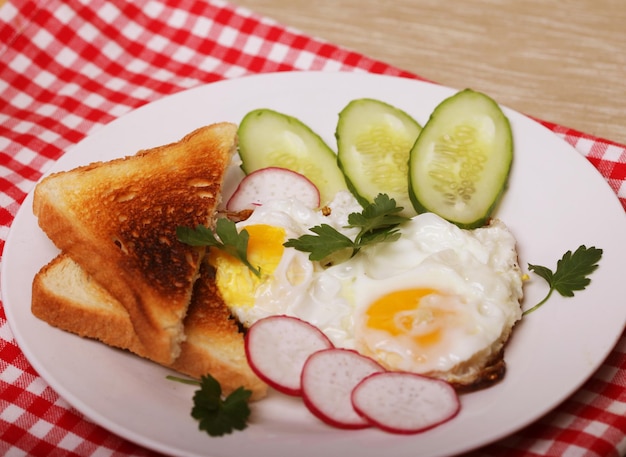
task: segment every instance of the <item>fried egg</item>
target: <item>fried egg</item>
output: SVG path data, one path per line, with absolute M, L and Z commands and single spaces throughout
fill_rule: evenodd
M 515 324 L 521 317 L 522 275 L 518 266 L 515 238 L 502 222 L 496 220 L 484 228 L 463 230 L 432 213 L 419 214 L 399 227 L 401 236 L 397 241 L 381 243 L 365 247 L 348 260 L 329 267 L 309 260 L 308 254 L 282 245 L 286 240 L 310 233 L 309 228 L 322 223 L 330 224 L 350 238 L 356 235 L 354 229 L 346 229 L 348 214 L 362 209 L 349 192 L 341 192 L 330 205 L 330 216 L 307 208 L 295 201 L 273 201 L 256 209 L 248 220 L 238 223 L 238 229 L 246 228 L 250 234 L 248 260 L 261 268 L 261 278 L 257 277 L 239 261 L 220 251 L 212 250 L 210 260 L 216 271 L 216 283 L 231 312 L 246 326 L 268 315 L 285 314 L 301 318 L 319 327 L 337 347 L 351 348 L 371 357 L 389 369 L 428 374 L 463 384 L 471 381 L 472 376 L 497 356 Z

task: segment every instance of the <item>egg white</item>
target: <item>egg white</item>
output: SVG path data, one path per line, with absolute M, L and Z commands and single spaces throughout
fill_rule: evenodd
M 308 253 L 298 251 L 293 248 L 285 248 L 277 267 L 271 276 L 263 278 L 255 292 L 253 307 L 225 300 L 231 311 L 244 326 L 249 326 L 260 318 L 278 314 L 285 314 L 299 317 L 310 322 L 324 330 L 329 334 L 345 334 L 343 316 L 352 313 L 353 307 L 342 295 L 341 284 L 336 278 L 325 277 L 322 265 L 318 262 L 313 262 L 308 259 Z M 257 208 L 248 219 L 237 224 L 238 231 L 256 225 L 267 225 L 273 227 L 279 227 L 285 230 L 285 239 L 296 238 L 309 232 L 309 228 L 324 223 L 331 225 L 351 237 L 355 237 L 355 230 L 345 230 L 348 214 L 362 209 L 349 192 L 340 192 L 334 200 L 329 204 L 330 214 L 326 216 L 320 212 L 307 207 L 296 200 L 275 200 Z M 245 268 L 241 268 L 235 273 L 241 275 L 242 280 L 249 278 L 250 274 Z M 230 274 L 217 267 L 216 276 L 218 287 L 220 287 L 220 276 Z M 222 291 L 222 296 L 229 296 L 228 291 Z M 229 287 L 234 288 L 238 286 L 230 282 Z
M 274 272 L 263 279 L 254 292 L 253 306 L 226 301 L 229 308 L 242 323 L 248 325 L 265 316 L 283 314 L 299 317 L 319 327 L 337 347 L 353 348 L 372 357 L 388 368 L 423 373 L 446 373 L 480 353 L 487 351 L 521 319 L 522 276 L 518 267 L 514 237 L 504 224 L 498 221 L 480 229 L 463 230 L 430 212 L 416 216 L 400 226 L 401 236 L 397 241 L 367 246 L 351 259 L 330 267 L 325 267 L 308 259 L 308 254 L 286 247 Z M 258 224 L 284 228 L 286 240 L 307 233 L 309 228 L 322 223 L 330 224 L 350 238 L 355 236 L 355 229 L 345 229 L 348 214 L 362 209 L 349 192 L 340 192 L 330 206 L 330 215 L 309 209 L 295 201 L 274 201 L 256 209 L 249 219 L 238 224 L 239 229 Z M 367 314 L 373 302 L 389 294 L 412 289 L 431 291 L 415 303 L 387 317 L 411 324 L 395 335 L 368 319 Z M 433 332 L 435 327 L 437 338 L 419 338 L 420 332 Z M 415 343 L 428 340 L 428 344 Z
M 518 267 L 514 236 L 499 220 L 487 227 L 470 231 L 462 230 L 433 214 L 428 213 L 417 216 L 401 227 L 402 237 L 396 242 L 376 245 L 364 253 L 363 272 L 356 277 L 354 285 L 356 309 L 354 329 L 357 349 L 372 356 L 388 367 L 422 373 L 445 372 L 470 359 L 476 354 L 498 342 L 503 332 L 508 332 L 521 317 L 522 276 Z M 411 325 L 405 333 L 393 338 L 386 332 L 367 324 L 366 313 L 372 302 L 393 291 L 419 289 L 434 291 L 421 299 L 418 306 L 406 306 L 397 318 L 410 319 Z M 438 341 L 415 344 L 417 337 L 436 331 Z

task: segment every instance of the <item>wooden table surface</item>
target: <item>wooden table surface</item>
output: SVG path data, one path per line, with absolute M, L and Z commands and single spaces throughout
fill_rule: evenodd
M 528 115 L 626 145 L 626 0 L 390 0 L 231 0 L 236 3 L 306 33 L 417 74 L 429 80 L 458 89 L 468 87 L 485 92 L 502 104 Z

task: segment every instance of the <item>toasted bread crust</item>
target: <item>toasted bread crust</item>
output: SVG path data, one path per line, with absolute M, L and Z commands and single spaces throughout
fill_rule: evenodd
M 197 129 L 178 142 L 139 152 L 133 156 L 97 163 L 50 175 L 39 183 L 34 192 L 33 210 L 41 227 L 58 248 L 67 253 L 114 296 L 129 311 L 136 334 L 154 361 L 171 364 L 180 354 L 180 344 L 184 338 L 182 321 L 187 311 L 203 252 L 202 248 L 194 248 L 177 241 L 176 226 L 210 225 L 219 201 L 223 177 L 236 146 L 236 126 L 227 122 Z
M 33 279 L 31 310 L 36 317 L 60 329 L 74 333 L 80 336 L 99 340 L 110 346 L 129 350 L 141 356 L 146 356 L 146 351 L 135 333 L 128 313 L 124 307 L 65 254 L 60 254 L 38 272 Z
M 32 311 L 34 315 L 53 326 L 86 338 L 96 339 L 110 346 L 128 350 L 140 356 L 150 359 L 150 355 L 135 333 L 129 314 L 123 306 L 66 254 L 62 253 L 39 271 L 33 280 Z M 267 387 L 250 369 L 245 356 L 243 337 L 225 305 L 218 295 L 214 295 L 216 291 L 209 271 L 203 267 L 201 276 L 195 285 L 193 298 L 185 322 L 185 332 L 188 337 L 181 347 L 181 354 L 175 362 L 167 367 L 197 379 L 209 373 L 219 381 L 225 395 L 241 386 L 251 390 L 253 400 L 261 399 L 266 395 Z
M 196 283 L 188 315 L 185 320 L 185 329 L 186 339 L 182 344 L 181 354 L 172 365 L 173 369 L 198 379 L 207 372 L 220 381 L 222 389 L 230 392 L 241 386 L 245 386 L 253 392 L 252 398 L 256 400 L 265 395 L 267 388 L 266 384 L 253 373 L 248 364 L 244 348 L 244 337 L 239 328 L 238 324 L 221 298 L 214 281 L 213 271 L 207 263 L 203 262 L 200 277 Z M 210 357 L 205 356 L 208 350 Z

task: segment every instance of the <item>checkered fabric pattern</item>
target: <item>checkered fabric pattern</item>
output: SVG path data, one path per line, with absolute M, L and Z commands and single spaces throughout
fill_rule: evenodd
M 11 222 L 27 193 L 66 149 L 108 122 L 140 106 L 170 94 L 215 81 L 256 73 L 295 70 L 361 71 L 416 78 L 420 77 L 304 34 L 222 0 L 161 0 L 157 1 L 87 0 L 10 0 L 0 7 L 0 249 L 2 253 Z M 0 455 L 102 456 L 143 456 L 155 454 L 112 434 L 82 416 L 54 392 L 31 367 L 14 340 L 4 312 L 0 306 Z M 505 439 L 471 454 L 475 456 L 618 456 L 626 454 L 626 336 L 623 337 L 600 369 L 582 388 L 559 407 L 534 424 Z M 571 144 L 599 170 L 626 208 L 626 147 L 543 121 L 548 128 Z

